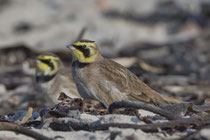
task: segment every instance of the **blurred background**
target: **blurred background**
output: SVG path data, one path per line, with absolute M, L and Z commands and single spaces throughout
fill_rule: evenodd
M 80 0 L 0 0 L 0 109 L 1 115 L 22 109 L 26 109 L 30 106 L 37 109 L 46 106 L 42 94 L 36 90 L 34 76 L 35 72 L 34 65 L 35 56 L 44 52 L 52 52 L 58 55 L 64 62 L 66 66 L 71 66 L 71 56 L 70 52 L 65 46 L 75 40 L 83 27 L 87 27 L 83 38 L 96 41 L 103 55 L 108 58 L 112 59 L 123 65 L 132 71 L 143 81 L 159 92 L 163 94 L 198 104 L 203 103 L 210 95 L 210 30 L 209 26 L 210 14 L 210 1 L 206 0 L 122 0 L 115 1 L 111 0 L 88 0 L 84 1 Z

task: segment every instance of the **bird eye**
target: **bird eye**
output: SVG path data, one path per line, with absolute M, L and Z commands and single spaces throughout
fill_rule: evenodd
M 80 46 L 84 49 L 86 48 L 86 45 L 84 45 Z

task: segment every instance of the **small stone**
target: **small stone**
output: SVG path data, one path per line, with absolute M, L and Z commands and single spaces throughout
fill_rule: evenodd
M 5 94 L 7 90 L 6 89 L 5 85 L 1 84 L 0 85 L 0 95 L 3 94 Z

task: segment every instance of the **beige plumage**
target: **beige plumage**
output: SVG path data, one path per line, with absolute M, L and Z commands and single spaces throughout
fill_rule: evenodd
M 72 98 L 79 98 L 80 96 L 78 92 L 71 73 L 71 69 L 67 68 L 65 68 L 61 61 L 56 55 L 49 53 L 45 53 L 38 56 L 37 55 L 36 66 L 36 80 L 38 85 L 41 89 L 43 93 L 47 96 L 48 101 L 53 104 L 55 104 L 59 103 L 58 98 L 61 92 L 65 93 L 68 96 Z
M 183 102 L 183 101 L 165 96 L 160 94 L 153 90 L 143 82 L 139 80 L 137 76 L 121 65 L 111 60 L 105 58 L 101 55 L 95 42 L 87 40 L 82 40 L 74 43 L 71 47 L 74 59 L 73 62 L 72 69 L 73 77 L 77 86 L 79 92 L 81 96 L 85 99 L 93 99 L 97 100 L 101 102 L 106 106 L 107 106 L 116 101 L 126 100 L 133 101 L 139 101 L 152 104 L 156 106 Z

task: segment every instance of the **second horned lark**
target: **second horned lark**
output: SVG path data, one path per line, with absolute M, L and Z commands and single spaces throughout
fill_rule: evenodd
M 111 60 L 104 58 L 99 51 L 98 47 L 94 41 L 86 40 L 80 40 L 82 41 L 77 41 L 67 47 L 72 50 L 73 58 L 72 71 L 73 77 L 77 86 L 77 88 L 81 96 L 85 99 L 92 99 L 97 100 L 102 103 L 107 107 L 112 103 L 116 101 L 128 100 L 131 101 L 138 101 L 152 104 L 156 106 L 183 102 L 183 101 L 165 96 L 160 94 L 152 89 L 144 83 L 138 79 L 138 77 L 126 68 L 119 64 Z
M 59 102 L 58 99 L 58 98 L 62 92 L 66 94 L 68 96 L 72 98 L 79 98 L 80 96 L 78 92 L 71 73 L 71 69 L 68 68 L 68 69 L 64 67 L 60 59 L 56 55 L 49 53 L 45 53 L 37 56 L 36 63 L 36 81 L 41 89 L 47 96 L 50 101 L 50 103 L 56 104 Z

